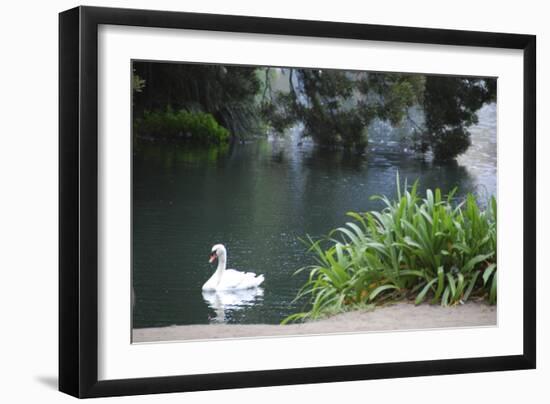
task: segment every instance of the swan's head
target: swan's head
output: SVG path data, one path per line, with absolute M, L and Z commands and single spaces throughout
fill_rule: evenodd
M 217 244 L 212 247 L 212 248 L 210 256 L 209 263 L 211 263 L 222 256 L 226 256 L 226 250 L 223 244 Z

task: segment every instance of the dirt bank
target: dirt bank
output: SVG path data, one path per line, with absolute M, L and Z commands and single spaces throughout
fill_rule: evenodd
M 451 327 L 495 326 L 497 318 L 496 306 L 490 306 L 484 303 L 470 303 L 453 307 L 444 307 L 426 304 L 415 306 L 409 303 L 399 303 L 366 311 L 355 311 L 336 315 L 325 319 L 298 324 L 281 325 L 261 324 L 248 324 L 244 325 L 228 324 L 192 325 L 137 329 L 133 330 L 133 343 L 146 342 L 188 340 L 206 339 L 273 336 L 315 334 L 359 332 L 394 330 L 404 330 Z

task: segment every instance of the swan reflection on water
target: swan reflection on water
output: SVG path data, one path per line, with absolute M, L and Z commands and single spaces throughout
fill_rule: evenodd
M 220 323 L 224 323 L 229 320 L 228 315 L 232 312 L 238 311 L 254 305 L 263 295 L 263 288 L 255 287 L 256 288 L 229 290 L 221 290 L 217 291 L 211 290 L 203 290 L 202 293 L 203 298 L 209 307 L 214 310 L 215 316 L 209 319 L 211 322 Z

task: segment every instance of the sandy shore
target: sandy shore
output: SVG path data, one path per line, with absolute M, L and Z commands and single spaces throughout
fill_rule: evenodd
M 402 330 L 451 327 L 496 326 L 496 306 L 490 306 L 484 303 L 469 303 L 453 307 L 444 307 L 426 304 L 415 306 L 410 303 L 399 303 L 366 311 L 356 311 L 340 314 L 321 320 L 297 324 L 280 325 L 260 324 L 241 325 L 223 324 L 174 326 L 155 328 L 145 328 L 133 330 L 133 343 L 146 342 L 230 338 L 315 334 Z

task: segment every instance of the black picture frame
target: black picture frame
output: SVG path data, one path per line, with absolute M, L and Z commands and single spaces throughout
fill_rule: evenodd
M 59 387 L 61 391 L 80 398 L 283 385 L 495 371 L 536 368 L 536 361 L 536 70 L 536 36 L 528 35 L 403 27 L 317 21 L 143 10 L 86 7 L 77 7 L 59 14 L 59 293 Z M 524 69 L 523 85 L 524 199 L 523 224 L 523 353 L 519 355 L 473 358 L 290 369 L 98 381 L 98 97 L 98 28 L 100 24 L 317 37 L 447 45 L 518 49 L 523 51 Z

